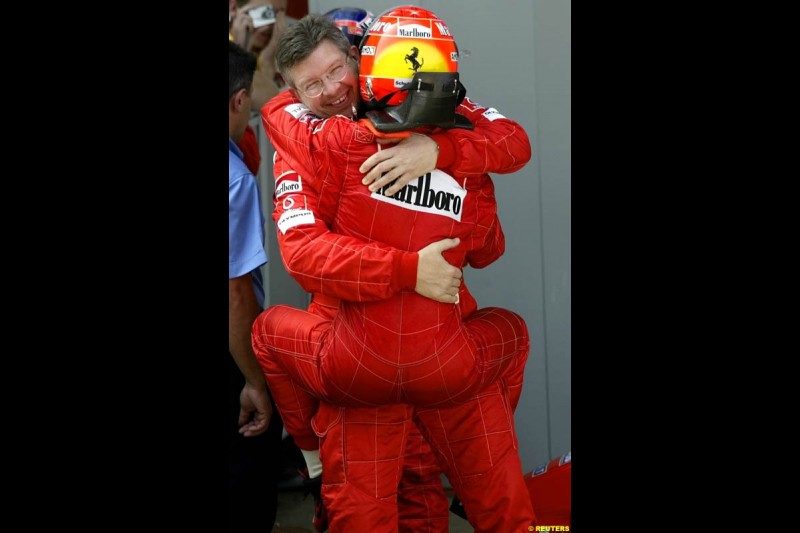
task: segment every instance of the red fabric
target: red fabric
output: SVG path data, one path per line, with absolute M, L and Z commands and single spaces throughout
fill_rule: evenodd
M 360 437 L 364 436 L 352 426 L 364 420 L 370 420 L 372 424 L 379 420 L 395 422 L 400 420 L 407 433 L 404 452 L 393 457 L 395 468 L 401 468 L 400 481 L 396 487 L 396 498 L 384 499 L 363 496 L 357 491 L 355 500 L 348 493 L 343 499 L 330 492 L 331 485 L 327 482 L 323 487 L 323 495 L 327 494 L 327 507 L 334 506 L 333 528 L 351 531 L 392 531 L 396 523 L 398 533 L 449 533 L 449 502 L 442 486 L 441 470 L 430 446 L 424 439 L 416 425 L 409 422 L 411 414 L 407 406 L 389 406 L 353 408 L 337 407 L 325 402 L 320 402 L 315 415 L 313 407 L 306 412 L 307 418 L 301 414 L 293 423 L 292 430 L 306 439 L 308 446 L 302 449 L 314 449 L 319 441 L 320 454 L 324 461 L 323 478 L 340 476 L 342 472 L 353 472 L 352 476 L 345 478 L 351 485 L 364 486 L 356 483 L 357 457 L 347 452 L 341 438 L 342 431 Z M 338 311 L 339 300 L 315 295 L 307 311 L 331 320 Z M 383 424 L 383 430 L 376 435 L 380 442 L 391 441 L 392 436 L 398 437 L 392 424 Z M 393 525 L 386 529 L 375 528 L 386 524 L 387 516 Z M 331 433 L 340 437 L 327 437 L 332 428 L 337 428 Z M 351 514 L 351 508 L 359 511 Z M 345 511 L 336 511 L 343 506 Z M 339 491 L 346 490 L 340 485 Z M 281 379 L 278 384 L 286 384 Z
M 446 408 L 417 408 L 414 419 L 436 454 L 439 463 L 463 504 L 470 523 L 478 533 L 532 531 L 529 527 L 538 524 L 524 480 L 514 425 L 514 407 L 519 399 L 508 382 L 514 380 L 521 386 L 521 368 L 519 373 L 494 383 L 471 400 L 462 405 Z
M 261 313 L 254 324 L 252 339 L 256 354 L 277 396 L 290 400 L 290 410 L 307 420 L 315 397 L 341 406 L 366 407 L 394 403 L 434 406 L 452 406 L 466 401 L 504 375 L 521 368 L 530 349 L 524 320 L 513 312 L 495 307 L 480 309 L 462 321 L 459 313 L 445 316 L 445 322 L 431 323 L 436 314 L 424 316 L 418 332 L 410 331 L 401 318 L 393 317 L 386 308 L 383 314 L 358 315 L 359 307 L 348 313 L 348 302 L 343 302 L 340 311 L 332 320 L 284 305 L 274 305 Z M 406 314 L 407 299 L 402 298 L 395 314 Z M 392 330 L 393 323 L 398 323 L 402 329 Z M 283 418 L 288 428 L 291 421 Z
M 314 424 L 325 428 L 320 453 L 324 464 L 322 496 L 327 509 L 331 533 L 358 531 L 371 531 L 412 533 L 449 531 L 447 501 L 431 484 L 435 470 L 420 469 L 424 479 L 410 479 L 418 490 L 403 492 L 405 476 L 413 466 L 408 449 L 416 423 L 433 447 L 439 462 L 463 503 L 475 531 L 487 533 L 522 531 L 537 523 L 522 471 L 514 429 L 513 406 L 518 400 L 501 380 L 462 406 L 443 409 L 423 409 L 397 404 L 374 409 L 335 407 L 323 402 Z M 411 518 L 404 521 L 398 510 Z
M 392 283 L 404 269 L 393 268 L 396 258 L 444 238 L 460 237 L 460 246 L 443 254 L 454 265 L 486 266 L 504 252 L 504 236 L 497 216 L 493 182 L 485 171 L 492 152 L 486 148 L 466 158 L 458 169 L 436 170 L 409 184 L 391 198 L 369 191 L 361 182 L 360 164 L 379 149 L 372 131 L 342 116 L 314 122 L 294 101 L 281 108 L 272 100 L 261 111 L 277 154 L 273 167 L 276 178 L 274 217 L 283 258 L 291 265 L 291 256 L 303 255 L 311 262 L 301 261 L 301 271 L 310 282 L 305 289 L 324 295 L 333 292 L 344 300 L 332 322 L 305 316 L 303 311 L 275 306 L 259 318 L 253 341 L 263 350 L 271 350 L 294 379 L 327 401 L 344 406 L 364 406 L 404 402 L 420 405 L 452 405 L 466 400 L 514 366 L 529 347 L 521 317 L 500 308 L 486 309 L 472 316 L 477 306 L 465 283 L 461 285 L 459 305 L 439 303 Z M 371 297 L 376 281 L 384 281 L 379 301 Z M 504 140 L 502 153 L 516 162 Z M 477 123 L 482 116 L 478 106 L 471 107 Z M 509 119 L 483 120 L 488 124 L 500 123 Z M 460 151 L 470 152 L 467 144 Z
M 411 424 L 408 432 L 403 460 L 403 468 L 398 489 L 399 533 L 449 533 L 449 502 L 443 488 L 441 477 L 442 470 L 438 465 L 430 445 L 423 437 L 416 424 Z
M 252 127 L 248 124 L 241 139 L 237 145 L 243 151 L 243 160 L 248 169 L 255 175 L 258 175 L 261 158 L 255 133 Z
M 317 218 L 314 224 L 296 227 L 298 231 L 277 234 L 286 270 L 309 292 L 335 296 L 351 301 L 367 301 L 387 298 L 402 289 L 413 290 L 416 278 L 416 250 L 405 252 L 403 246 L 398 250 L 379 242 L 330 232 L 325 220 Z M 485 180 L 488 172 L 500 174 L 514 172 L 523 167 L 531 158 L 530 142 L 524 130 L 515 122 L 506 118 L 488 119 L 489 111 L 467 99 L 457 109 L 475 124 L 475 130 L 454 129 L 433 131 L 431 135 L 440 144 L 440 160 L 445 158 L 452 162 L 451 169 L 458 178 Z M 315 179 L 311 150 L 325 145 L 317 141 L 312 145 L 308 140 L 323 132 L 334 123 L 351 122 L 341 117 L 322 120 L 307 111 L 289 91 L 284 91 L 266 103 L 260 110 L 265 129 L 280 158 L 288 156 L 307 165 L 284 170 L 297 172 L 301 180 Z M 331 188 L 329 182 L 323 181 L 317 186 L 316 195 L 323 205 L 308 204 L 309 210 L 321 212 L 335 211 L 337 198 L 328 192 Z M 283 195 L 277 200 L 273 219 L 278 221 L 283 211 Z M 276 180 L 295 181 L 297 176 L 292 174 L 281 176 L 276 168 Z M 472 255 L 477 267 L 484 266 L 488 257 Z M 477 252 L 476 243 L 462 243 L 460 249 L 470 248 Z M 446 135 L 449 141 L 442 141 L 441 137 Z M 330 136 L 331 142 L 336 142 L 335 136 Z M 344 136 L 347 129 L 339 129 Z
M 302 112 L 288 92 L 269 101 L 261 113 L 276 151 L 276 221 L 283 259 L 290 273 L 310 292 L 347 299 L 333 319 L 278 305 L 260 314 L 253 330 L 254 347 L 289 432 L 306 431 L 313 411 L 313 395 L 333 394 L 337 400 L 365 404 L 360 394 L 375 395 L 365 402 L 407 401 L 418 394 L 423 402 L 467 402 L 453 407 L 417 408 L 397 404 L 378 408 L 336 408 L 324 402 L 312 422 L 318 437 L 322 437 L 323 492 L 332 531 L 395 531 L 397 491 L 413 416 L 463 501 L 475 531 L 521 531 L 536 522 L 522 476 L 513 426 L 513 410 L 519 398 L 529 342 L 524 320 L 509 311 L 497 309 L 476 310 L 476 303 L 463 284 L 460 305 L 443 305 L 420 297 L 409 290 L 415 277 L 415 251 L 433 241 L 452 236 L 462 237 L 461 246 L 445 255 L 455 265 L 485 266 L 503 253 L 504 239 L 497 221 L 489 172 L 513 172 L 530 159 L 530 144 L 523 130 L 509 119 L 488 120 L 485 109 L 467 101 L 463 110 L 477 126 L 476 131 L 451 130 L 454 143 L 445 144 L 445 159 L 454 163 L 446 174 L 466 190 L 459 219 L 435 211 L 414 210 L 373 198 L 360 183 L 359 164 L 377 149 L 372 133 L 341 116 L 322 121 Z M 353 387 L 345 377 L 362 376 L 382 387 Z M 439 196 L 435 208 L 455 207 L 455 197 Z M 448 176 L 438 176 L 436 184 L 447 183 Z M 370 373 L 361 362 L 376 364 Z M 327 357 L 333 349 L 345 357 Z M 418 316 L 437 317 L 435 324 Z M 421 182 L 420 191 L 434 190 Z
M 367 408 L 342 408 L 321 401 L 313 419 L 313 429 L 307 449 L 314 449 L 319 441 L 323 464 L 323 496 L 327 508 L 331 531 L 378 531 L 406 533 L 446 533 L 449 529 L 448 502 L 441 486 L 440 472 L 429 446 L 410 419 L 413 410 L 404 404 Z M 422 409 L 414 419 L 426 432 L 427 437 L 440 449 L 439 456 L 451 481 L 473 516 L 477 531 L 513 531 L 516 523 L 529 523 L 532 512 L 524 504 L 507 502 L 515 514 L 509 515 L 502 506 L 495 508 L 489 489 L 496 494 L 518 494 L 520 470 L 513 433 L 513 409 L 517 404 L 521 390 L 523 366 L 521 365 L 501 390 L 496 383 L 493 390 L 454 412 L 477 413 L 468 422 L 448 414 L 448 410 Z M 303 397 L 302 388 L 292 381 L 271 379 L 269 359 L 260 359 L 288 431 L 293 435 L 301 434 L 311 425 L 308 418 L 290 416 L 285 409 L 285 398 Z M 331 319 L 337 311 L 334 301 L 316 296 L 308 309 L 316 316 Z M 311 405 L 304 412 L 310 418 L 316 411 L 310 396 Z M 298 387 L 287 392 L 278 388 L 283 385 Z
M 532 471 L 525 474 L 524 478 L 540 524 L 566 527 L 571 525 L 571 451 L 570 453 L 554 458 L 545 465 L 538 467 Z

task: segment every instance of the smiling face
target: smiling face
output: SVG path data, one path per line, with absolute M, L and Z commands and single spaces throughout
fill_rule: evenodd
M 325 118 L 338 114 L 350 117 L 354 115 L 353 110 L 358 107 L 359 100 L 358 79 L 358 53 L 356 47 L 351 47 L 348 57 L 333 43 L 325 38 L 308 57 L 291 68 L 288 73 L 295 93 L 304 104 L 315 114 L 320 117 Z M 323 91 L 318 97 L 307 97 L 302 90 L 320 79 L 323 83 Z M 329 81 L 326 77 L 330 72 L 344 63 L 346 72 L 343 79 L 338 82 Z

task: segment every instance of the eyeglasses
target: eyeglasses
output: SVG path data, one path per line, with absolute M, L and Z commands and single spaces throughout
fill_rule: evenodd
M 315 98 L 321 95 L 324 89 L 324 83 L 323 79 L 333 83 L 341 82 L 346 76 L 347 72 L 347 62 L 349 61 L 349 57 L 346 53 L 344 63 L 335 66 L 324 75 L 322 80 L 321 78 L 306 84 L 302 87 L 297 87 L 298 90 L 308 98 Z

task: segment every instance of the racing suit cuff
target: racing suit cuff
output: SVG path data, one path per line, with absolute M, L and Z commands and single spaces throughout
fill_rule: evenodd
M 407 289 L 408 290 L 414 290 L 416 286 L 417 271 L 419 255 L 415 252 L 399 252 L 395 254 L 394 263 L 393 289 L 396 291 Z
M 445 133 L 434 133 L 429 136 L 439 145 L 439 153 L 436 168 L 447 168 L 452 166 L 456 162 L 457 156 L 456 146 L 452 139 Z

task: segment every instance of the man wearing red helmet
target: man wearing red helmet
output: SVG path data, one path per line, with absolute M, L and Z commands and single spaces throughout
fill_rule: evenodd
M 444 228 L 458 227 L 469 240 L 450 252 L 456 265 L 484 266 L 502 254 L 502 234 L 496 216 L 489 172 L 512 172 L 522 167 L 530 157 L 530 143 L 518 124 L 468 101 L 458 107 L 475 124 L 478 131 L 431 132 L 430 137 L 410 138 L 420 149 L 419 168 L 409 176 L 427 176 L 412 187 L 394 160 L 401 150 L 385 149 L 372 159 L 373 168 L 390 169 L 388 181 L 400 176 L 394 186 L 379 185 L 380 178 L 370 185 L 372 192 L 345 190 L 341 177 L 351 181 L 362 161 L 376 149 L 374 135 L 351 121 L 337 117 L 322 122 L 307 111 L 330 117 L 332 108 L 348 115 L 357 99 L 353 93 L 350 48 L 343 59 L 335 39 L 323 38 L 308 53 L 279 43 L 278 61 L 288 80 L 308 108 L 279 96 L 261 111 L 276 150 L 276 219 L 284 262 L 295 277 L 314 297 L 340 309 L 333 321 L 335 334 L 308 337 L 307 330 L 329 329 L 331 322 L 286 307 L 262 314 L 254 328 L 254 346 L 277 397 L 299 400 L 282 404 L 287 429 L 293 416 L 308 420 L 316 407 L 306 390 L 318 391 L 325 386 L 293 368 L 292 380 L 275 368 L 274 346 L 299 354 L 320 355 L 304 341 L 324 343 L 329 336 L 342 340 L 345 347 L 360 349 L 361 357 L 373 345 L 381 346 L 378 356 L 389 358 L 404 356 L 399 344 L 381 344 L 380 337 L 401 338 L 400 332 L 417 331 L 420 338 L 424 324 L 409 327 L 415 320 L 414 312 L 389 310 L 394 307 L 416 310 L 440 329 L 452 327 L 463 333 L 461 317 L 473 323 L 469 340 L 492 338 L 491 328 L 509 328 L 502 337 L 514 362 L 501 380 L 487 387 L 480 381 L 478 389 L 450 390 L 445 400 L 435 396 L 419 401 L 449 406 L 413 410 L 465 506 L 476 531 L 508 531 L 532 524 L 533 514 L 522 477 L 513 426 L 513 409 L 518 401 L 529 338 L 523 321 L 511 312 L 495 309 L 483 315 L 465 287 L 451 286 L 447 306 L 417 296 L 422 254 L 412 253 Z M 327 434 L 322 451 L 325 462 L 325 498 L 334 524 L 384 531 L 392 522 L 381 522 L 396 494 L 398 465 L 411 408 L 396 404 L 385 409 L 406 410 L 396 422 L 381 418 L 348 421 L 313 419 L 318 434 Z M 446 32 L 446 26 L 432 13 L 413 7 L 409 13 L 388 12 L 372 26 L 384 32 L 394 15 L 417 24 L 426 18 L 429 31 Z M 368 402 L 403 401 L 406 395 L 433 393 L 456 382 L 449 378 L 434 385 L 417 375 L 421 388 L 406 382 L 396 397 L 371 397 Z M 435 57 L 428 43 L 421 42 L 405 57 L 414 72 Z M 390 111 L 378 122 L 390 128 L 408 127 L 414 110 L 405 116 Z M 434 138 L 444 147 L 438 159 L 439 171 L 424 150 Z M 367 71 L 375 94 L 381 94 L 380 68 Z M 430 186 L 444 184 L 454 176 L 464 179 L 463 186 L 437 191 Z M 392 227 L 391 215 L 402 221 L 427 220 L 410 228 Z M 415 37 L 426 33 L 420 24 L 405 25 Z M 395 243 L 395 249 L 372 242 L 366 244 L 358 237 Z M 348 389 L 336 400 L 347 404 L 349 394 L 369 391 Z M 487 203 L 468 215 L 463 203 Z M 359 321 L 345 318 L 360 316 L 370 327 L 357 330 Z M 430 376 L 445 369 L 444 361 L 436 361 L 439 370 L 431 367 Z M 292 337 L 294 348 L 282 344 L 281 337 Z M 348 304 L 322 295 L 330 295 L 359 303 Z M 362 92 L 369 97 L 370 85 L 362 80 Z M 381 449 L 368 443 L 380 437 Z M 471 225 L 476 230 L 464 233 L 463 225 Z M 342 373 L 354 375 L 347 364 Z M 449 408 L 453 400 L 466 402 Z M 371 212 L 365 227 L 363 214 Z

